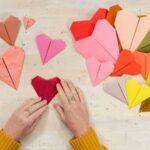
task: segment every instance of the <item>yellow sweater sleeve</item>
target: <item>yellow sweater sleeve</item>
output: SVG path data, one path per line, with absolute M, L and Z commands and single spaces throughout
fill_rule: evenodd
M 0 150 L 18 150 L 21 144 L 20 143 L 15 141 L 4 133 L 1 129 L 0 131 Z
M 101 145 L 95 132 L 92 128 L 89 130 L 89 131 L 80 137 L 78 138 L 74 138 L 70 140 L 70 143 L 74 150 L 107 150 L 107 148 L 105 148 L 105 147 Z

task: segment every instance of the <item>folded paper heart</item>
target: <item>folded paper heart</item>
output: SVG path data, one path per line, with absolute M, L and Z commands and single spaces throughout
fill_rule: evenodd
M 146 99 L 148 100 L 143 101 L 139 110 L 139 112 L 150 112 L 150 98 Z
M 35 23 L 36 21 L 33 19 L 26 16 L 26 17 L 23 18 L 24 26 L 26 30 L 27 30 L 32 27 Z
M 140 71 L 142 75 L 146 80 L 148 76 L 148 74 L 150 71 L 150 53 L 144 53 L 136 51 L 132 54 L 134 54 L 135 60 L 141 67 L 141 71 Z
M 91 79 L 93 86 L 96 86 L 97 85 L 108 77 L 112 72 L 114 68 L 114 66 L 112 62 L 99 62 L 96 58 L 92 57 L 90 59 L 89 57 L 86 61 L 87 68 L 89 73 L 89 75 Z
M 142 41 L 143 39 L 150 29 L 150 16 L 147 16 L 139 17 L 130 12 L 131 11 L 126 10 L 122 10 L 118 12 L 117 15 L 115 22 L 115 26 L 123 49 L 132 50 L 130 51 L 135 51 L 138 47 Z
M 150 51 L 150 31 L 149 31 L 141 43 L 138 48 L 138 51 L 145 52 L 145 53 L 149 53 Z
M 141 71 L 141 67 L 135 60 L 134 56 L 130 51 L 124 50 L 122 51 L 121 52 L 115 65 L 115 68 L 112 74 L 112 76 L 120 76 L 124 74 L 135 75 L 139 74 Z
M 13 16 L 11 16 L 7 18 L 4 22 L 0 22 L 0 37 L 9 44 L 12 45 L 14 45 L 17 37 L 18 32 L 20 27 L 21 21 L 17 18 Z
M 102 8 L 98 9 L 98 10 L 90 20 L 86 20 L 73 22 L 70 28 L 71 31 L 76 41 L 89 36 L 91 35 L 94 29 L 96 23 L 99 19 L 103 19 L 106 18 L 107 14 L 107 9 L 103 9 Z
M 43 64 L 45 64 L 51 59 L 63 50 L 64 50 L 64 49 L 66 45 L 64 41 L 62 40 L 54 40 L 50 39 L 47 35 L 43 34 L 41 34 L 36 37 L 36 41 L 38 48 Z
M 57 77 L 47 80 L 39 76 L 36 76 L 36 77 L 32 79 L 31 83 L 36 92 L 38 96 L 42 98 L 42 100 L 47 100 L 47 103 L 50 103 L 51 101 L 55 96 L 58 92 L 56 88 L 56 84 L 60 83 L 61 80 Z
M 11 46 L 4 54 L 0 56 L 0 80 L 1 80 L 7 84 L 15 89 L 19 88 L 18 87 L 20 78 L 23 65 L 24 61 L 24 52 L 21 48 L 17 47 L 15 47 Z
M 117 37 L 115 29 L 111 26 L 107 20 L 104 19 L 102 20 L 97 21 L 97 23 L 93 32 L 92 35 L 86 38 L 80 40 L 76 42 L 76 48 L 77 52 L 79 52 L 83 57 L 87 59 L 87 58 L 94 57 L 101 62 L 109 61 L 115 64 L 119 55 L 119 51 Z
M 147 99 L 150 98 L 150 87 L 144 84 L 144 85 L 139 84 L 135 79 L 129 79 L 131 80 L 127 80 L 126 83 L 126 91 L 128 104 L 129 108 L 132 108 L 141 103 Z

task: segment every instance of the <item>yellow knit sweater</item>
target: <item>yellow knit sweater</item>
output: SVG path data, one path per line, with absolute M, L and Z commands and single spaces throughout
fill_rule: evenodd
M 89 131 L 80 137 L 78 138 L 74 138 L 70 140 L 70 143 L 73 149 L 74 150 L 108 150 L 103 146 L 101 146 L 98 139 L 96 134 L 93 129 L 90 129 Z M 9 137 L 1 130 L 0 131 L 0 150 L 19 150 L 19 149 L 21 145 L 21 143 L 15 141 Z

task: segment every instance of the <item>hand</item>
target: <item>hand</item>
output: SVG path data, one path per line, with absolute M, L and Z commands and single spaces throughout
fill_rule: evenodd
M 47 101 L 46 100 L 42 101 L 41 100 L 40 98 L 35 98 L 37 99 L 31 99 L 27 101 L 19 108 L 14 112 L 6 124 L 3 130 L 4 130 L 5 134 L 9 136 L 15 140 L 18 141 L 22 138 L 28 134 L 32 132 L 35 127 L 41 116 L 48 107 L 47 105 Z
M 64 123 L 73 133 L 75 137 L 79 137 L 90 129 L 89 116 L 85 100 L 83 92 L 79 88 L 74 86 L 72 82 L 68 81 L 62 81 L 61 84 L 57 84 L 57 88 L 60 99 L 62 103 L 62 106 L 58 104 L 54 104 L 54 107 L 58 112 L 61 118 Z

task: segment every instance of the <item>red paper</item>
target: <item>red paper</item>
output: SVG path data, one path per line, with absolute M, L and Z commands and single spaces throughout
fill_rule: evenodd
M 134 56 L 130 51 L 124 50 L 120 53 L 120 54 L 116 64 L 115 63 L 115 68 L 112 74 L 112 76 L 120 76 L 124 74 L 135 75 L 139 74 L 141 72 L 141 68 L 139 64 L 137 63 L 136 62 Z
M 55 96 L 58 92 L 56 88 L 56 84 L 59 83 L 60 83 L 61 80 L 57 77 L 55 77 L 51 79 L 47 80 L 39 76 L 36 76 L 36 77 L 32 79 L 31 83 L 36 92 L 38 96 L 42 98 L 42 100 L 47 100 L 47 103 L 50 103 L 51 101 Z
M 73 22 L 70 28 L 71 31 L 76 41 L 91 35 L 94 29 L 96 22 L 100 19 L 105 19 L 107 15 L 107 11 L 108 13 L 107 9 L 103 9 L 102 8 L 98 9 L 98 10 L 90 20 L 77 21 Z

